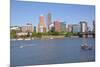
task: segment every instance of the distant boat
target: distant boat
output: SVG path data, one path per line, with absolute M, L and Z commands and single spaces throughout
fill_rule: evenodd
M 18 38 L 20 39 L 16 39 L 19 40 L 24 40 L 22 38 Z
M 53 37 L 49 38 L 52 39 L 53 39 Z
M 92 50 L 92 46 L 89 46 L 86 44 L 82 45 L 81 44 L 81 49 L 86 50 Z
M 27 40 L 32 40 L 30 38 L 26 38 L 28 39 L 24 39 Z
M 24 46 L 20 46 L 19 48 L 24 48 Z
M 34 40 L 34 38 L 31 39 Z

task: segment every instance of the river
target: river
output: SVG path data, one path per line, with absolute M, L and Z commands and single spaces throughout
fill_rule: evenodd
M 93 38 L 87 38 L 87 42 L 88 44 L 93 46 L 93 50 L 83 50 L 81 49 L 81 45 L 84 43 L 83 38 L 63 38 L 61 39 L 57 39 L 41 40 L 30 40 L 24 41 L 26 40 L 19 41 L 15 40 L 17 41 L 11 41 L 10 46 L 10 63 L 11 67 L 18 66 L 36 65 L 47 64 L 51 64 L 66 63 L 82 62 L 88 62 L 95 61 L 95 39 Z

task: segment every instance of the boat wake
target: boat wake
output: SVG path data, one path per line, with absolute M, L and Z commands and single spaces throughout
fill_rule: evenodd
M 18 47 L 20 48 L 31 47 L 35 46 L 35 44 L 33 45 L 34 44 L 30 45 L 22 45 Z

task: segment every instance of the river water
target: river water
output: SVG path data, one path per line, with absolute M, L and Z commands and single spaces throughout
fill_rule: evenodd
M 11 67 L 18 66 L 36 65 L 45 64 L 51 64 L 66 63 L 82 62 L 88 62 L 95 61 L 95 39 L 93 38 L 88 38 L 87 41 L 88 45 L 92 45 L 93 46 L 93 50 L 82 50 L 80 46 L 84 43 L 84 39 L 82 38 L 65 38 L 61 39 L 57 39 L 41 40 L 30 40 L 24 41 L 26 40 L 20 41 L 11 41 L 10 46 L 10 63 Z

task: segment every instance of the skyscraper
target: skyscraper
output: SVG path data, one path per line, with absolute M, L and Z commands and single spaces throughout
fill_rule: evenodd
M 61 32 L 66 32 L 66 23 L 65 22 L 61 22 Z
M 61 23 L 58 21 L 54 21 L 54 26 L 55 32 L 61 32 Z
M 36 26 L 34 26 L 34 32 L 36 32 Z
M 43 15 L 40 15 L 38 27 L 38 32 L 46 32 L 46 28 L 45 24 L 44 17 Z
M 50 24 L 52 24 L 52 18 L 51 13 L 48 13 L 47 18 L 47 19 L 48 31 L 50 30 L 49 27 Z
M 87 32 L 88 32 L 88 28 L 87 23 L 88 22 L 82 21 L 80 23 L 80 32 L 84 33 Z
M 70 32 L 68 30 L 68 24 L 66 24 L 66 32 Z
M 68 26 L 68 32 L 72 32 L 72 25 L 70 23 Z
M 78 24 L 73 24 L 72 27 L 72 31 L 73 33 L 77 33 L 80 32 L 80 25 Z
M 53 22 L 52 24 L 49 25 L 49 30 L 50 32 L 54 32 L 55 31 Z

